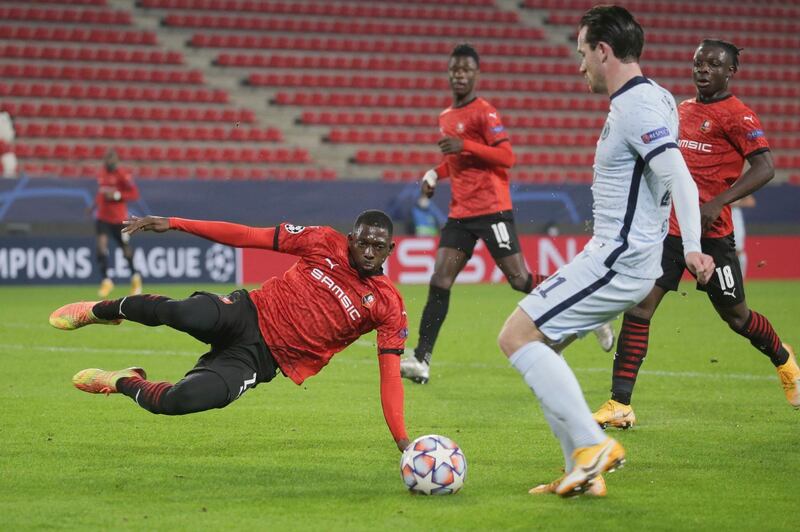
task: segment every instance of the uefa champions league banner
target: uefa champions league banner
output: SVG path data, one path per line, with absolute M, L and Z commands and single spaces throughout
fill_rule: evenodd
M 101 278 L 95 255 L 95 238 L 91 237 L 0 237 L 0 285 L 45 284 L 81 284 L 98 282 Z M 193 237 L 141 237 L 137 236 L 132 243 L 134 247 L 134 266 L 146 282 L 163 283 L 236 283 L 241 258 L 239 250 Z M 109 260 L 109 277 L 124 283 L 130 276 L 130 270 L 121 250 L 112 244 Z
M 800 236 L 759 236 L 747 237 L 746 248 L 748 256 L 747 278 L 758 279 L 800 279 L 800 265 L 787 250 L 800 248 Z M 438 240 L 430 237 L 395 237 L 396 247 L 383 269 L 393 281 L 402 284 L 428 284 L 433 271 Z M 588 235 L 550 237 L 534 235 L 521 235 L 520 239 L 524 257 L 529 269 L 543 275 L 550 275 L 580 252 L 589 240 Z M 296 257 L 263 250 L 242 250 L 241 263 L 241 282 L 245 284 L 259 284 L 273 276 L 280 276 L 296 261 Z M 479 241 L 469 262 L 457 279 L 456 283 L 506 283 L 505 278 L 494 262 L 483 242 Z M 687 272 L 685 279 L 692 279 Z

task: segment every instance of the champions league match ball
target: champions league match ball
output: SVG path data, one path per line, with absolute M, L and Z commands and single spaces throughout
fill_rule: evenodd
M 466 477 L 467 467 L 465 456 L 457 444 L 447 437 L 439 435 L 427 435 L 420 437 L 413 441 L 403 453 L 400 464 L 401 476 L 408 489 L 413 493 L 418 493 L 428 495 L 437 495 L 452 494 L 458 492 L 462 487 Z

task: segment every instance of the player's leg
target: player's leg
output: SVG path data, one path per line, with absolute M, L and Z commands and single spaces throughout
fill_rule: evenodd
M 123 255 L 127 262 L 131 275 L 131 282 L 130 295 L 139 295 L 142 291 L 142 281 L 141 276 L 135 269 L 133 258 L 133 249 L 130 243 L 130 237 L 127 233 L 123 233 L 122 230 L 125 226 L 120 224 L 115 226 L 112 234 L 117 244 L 123 251 Z
M 652 282 L 627 278 L 613 281 L 618 276 L 587 255 L 586 260 L 576 260 L 565 266 L 523 300 L 507 321 L 500 333 L 498 340 L 500 347 L 551 416 L 564 424 L 549 421 L 554 432 L 558 436 L 565 454 L 574 449 L 571 454 L 575 467 L 570 468 L 556 491 L 562 495 L 575 494 L 587 489 L 591 480 L 604 471 L 614 469 L 624 458 L 624 450 L 612 439 L 605 436 L 594 421 L 576 378 L 565 361 L 551 346 L 560 343 L 574 335 L 583 335 L 644 297 L 652 286 Z
M 647 354 L 649 340 L 650 322 L 664 296 L 669 291 L 677 290 L 685 268 L 682 243 L 680 237 L 668 236 L 663 243 L 662 260 L 663 275 L 655 282 L 655 286 L 643 300 L 624 313 L 613 364 L 611 398 L 598 408 L 594 415 L 595 420 L 603 427 L 611 426 L 626 429 L 632 427 L 636 422 L 636 417 L 630 405 L 633 391 L 640 369 Z
M 108 260 L 109 256 L 108 239 L 108 228 L 106 223 L 99 220 L 95 221 L 96 235 L 96 257 L 101 279 L 101 283 L 97 294 L 102 298 L 106 298 L 111 292 L 114 286 L 113 282 L 108 276 Z
M 429 368 L 435 344 L 449 308 L 450 290 L 457 276 L 468 262 L 477 239 L 459 220 L 449 219 L 442 230 L 434 267 L 434 271 L 430 281 L 428 297 L 420 321 L 418 343 L 413 357 L 405 357 L 401 362 L 401 373 L 403 377 L 418 383 L 427 383 L 429 379 Z
M 712 300 L 715 310 L 733 331 L 749 340 L 754 347 L 769 358 L 777 372 L 787 400 L 794 408 L 800 408 L 800 369 L 789 345 L 782 342 L 767 318 L 757 312 L 750 309 L 744 300 L 737 304 L 728 306 Z

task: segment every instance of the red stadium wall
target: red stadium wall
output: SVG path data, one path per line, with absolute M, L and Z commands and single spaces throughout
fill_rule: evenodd
M 786 251 L 800 247 L 800 236 L 753 236 L 747 238 L 748 267 L 747 279 L 800 279 L 800 262 L 789 260 L 792 254 Z M 389 260 L 386 270 L 392 281 L 405 284 L 427 284 L 433 269 L 437 240 L 431 238 L 397 237 L 397 247 Z M 528 265 L 543 274 L 550 274 L 580 251 L 588 240 L 588 236 L 564 236 L 553 238 L 534 236 L 522 236 L 521 241 Z M 272 276 L 280 275 L 296 261 L 295 257 L 268 251 L 242 250 L 241 283 L 258 284 Z M 483 243 L 479 242 L 473 257 L 458 279 L 458 283 L 479 283 L 504 282 L 502 274 L 493 262 Z

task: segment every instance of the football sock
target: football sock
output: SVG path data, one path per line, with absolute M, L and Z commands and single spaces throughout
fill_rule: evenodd
M 739 330 L 733 329 L 734 331 L 750 340 L 751 344 L 762 353 L 769 357 L 774 366 L 777 367 L 785 363 L 789 357 L 788 351 L 783 347 L 780 339 L 767 318 L 752 310 L 743 328 Z
M 97 262 L 99 266 L 99 271 L 103 279 L 108 278 L 108 254 L 102 254 L 98 253 L 97 258 Z
M 550 425 L 553 432 L 565 429 L 574 448 L 596 445 L 605 440 L 605 435 L 594 420 L 576 378 L 564 359 L 543 342 L 531 342 L 518 349 L 509 359 L 542 404 L 543 409 L 547 409 L 553 417 L 563 423 L 563 427 Z
M 199 371 L 191 373 L 174 385 L 168 382 L 152 382 L 136 377 L 119 379 L 116 384 L 118 391 L 131 398 L 141 407 L 155 414 L 180 415 L 203 411 L 215 408 L 220 408 L 228 404 L 228 389 L 223 378 L 211 371 Z
M 621 328 L 613 364 L 612 383 L 612 399 L 626 405 L 630 404 L 632 392 L 641 366 L 647 353 L 649 336 L 650 320 L 636 317 L 625 313 Z
M 544 416 L 550 426 L 553 433 L 560 443 L 565 463 L 565 472 L 571 471 L 574 466 L 574 461 L 572 456 L 575 449 L 570 435 L 566 425 L 551 411 L 542 403 L 540 402 Z
M 176 300 L 160 295 L 147 294 L 130 296 L 115 300 L 102 301 L 94 305 L 92 311 L 97 318 L 109 320 L 124 319 L 150 326 L 166 325 L 177 330 L 188 333 L 204 343 L 214 343 L 214 332 L 220 316 L 219 310 L 212 298 L 202 294 L 197 294 L 182 300 Z
M 433 348 L 449 308 L 450 291 L 431 285 L 429 288 L 428 298 L 424 309 L 420 323 L 418 344 L 415 350 L 415 357 L 421 362 L 430 363 Z
M 92 309 L 93 314 L 98 318 L 107 320 L 124 319 L 137 322 L 149 326 L 157 326 L 165 323 L 158 316 L 156 311 L 160 304 L 167 301 L 171 301 L 171 299 L 164 296 L 154 295 L 147 294 L 147 295 L 128 296 L 120 299 L 103 301 L 96 303 Z M 124 304 L 124 311 L 122 308 Z

